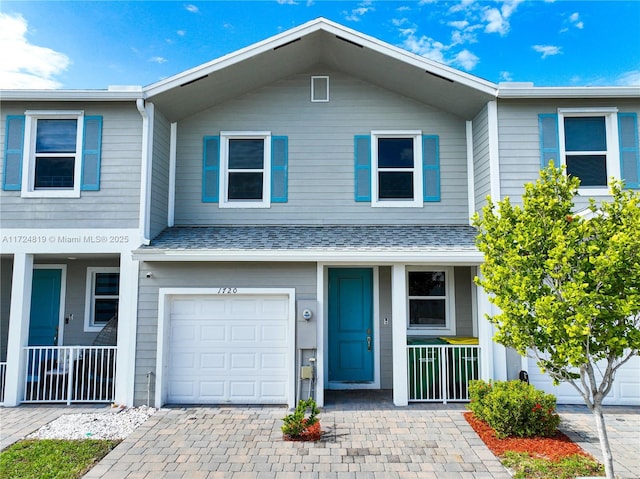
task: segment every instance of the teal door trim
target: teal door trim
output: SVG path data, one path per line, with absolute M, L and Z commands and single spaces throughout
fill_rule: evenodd
M 64 302 L 66 294 L 66 265 L 34 265 L 32 285 L 28 345 L 33 346 L 54 346 L 63 344 L 63 327 L 64 323 L 62 320 L 65 308 Z
M 379 387 L 377 352 L 378 340 L 377 341 L 378 329 L 375 324 L 376 309 L 375 307 L 377 283 L 374 278 L 377 268 L 367 267 L 356 267 L 350 268 L 328 267 L 326 279 L 328 307 L 327 308 L 327 388 L 364 388 Z

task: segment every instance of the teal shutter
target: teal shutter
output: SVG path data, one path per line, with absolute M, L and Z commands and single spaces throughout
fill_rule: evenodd
M 560 158 L 558 123 L 558 114 L 539 114 L 539 128 L 540 142 L 541 164 L 541 168 L 546 168 L 551 160 L 555 161 L 554 164 L 557 168 L 561 165 Z
M 21 179 L 23 155 L 24 135 L 25 117 L 21 115 L 20 116 L 8 115 L 6 119 L 5 154 L 5 161 L 3 179 L 3 189 L 8 191 L 12 190 L 17 191 L 21 190 Z
M 625 188 L 632 188 L 636 189 L 640 188 L 640 160 L 638 140 L 638 126 L 636 113 L 618 113 L 618 124 L 621 171 L 621 177 L 625 184 Z
M 423 170 L 423 202 L 439 202 L 441 198 L 440 193 L 440 171 L 439 148 L 439 137 L 436 135 L 424 135 L 422 138 Z
M 286 203 L 288 200 L 288 138 L 285 136 L 273 136 L 271 140 L 271 202 L 276 203 Z
M 220 163 L 220 139 L 217 135 L 204 137 L 203 148 L 203 167 L 202 202 L 212 202 L 214 203 L 219 201 L 219 185 Z
M 100 189 L 101 144 L 102 132 L 102 116 L 85 116 L 84 120 L 81 176 L 81 190 L 90 191 L 96 191 Z
M 371 137 L 368 135 L 356 135 L 354 139 L 355 167 L 355 202 L 371 202 Z

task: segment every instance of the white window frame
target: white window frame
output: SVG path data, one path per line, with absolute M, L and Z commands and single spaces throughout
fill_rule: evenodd
M 329 76 L 311 76 L 311 102 L 329 102 Z M 316 91 L 315 87 L 315 83 L 319 80 L 326 81 L 326 86 L 325 93 L 324 97 L 320 98 L 316 98 L 315 93 Z
M 372 184 L 372 199 L 371 203 L 372 207 L 423 207 L 423 176 L 422 165 L 423 161 L 422 142 L 422 131 L 418 130 L 376 130 L 371 132 L 372 172 L 371 176 Z M 414 197 L 411 199 L 379 199 L 378 164 L 378 139 L 383 138 L 412 138 L 414 145 L 414 164 L 412 169 L 410 170 L 413 174 L 413 187 Z M 400 168 L 396 169 L 384 168 L 383 172 L 402 171 L 410 171 L 406 168 Z
M 105 324 L 100 324 L 96 325 L 94 322 L 95 302 L 95 279 L 97 273 L 120 273 L 120 267 L 88 267 L 86 275 L 86 286 L 85 307 L 84 330 L 86 332 L 99 332 L 104 328 Z M 116 299 L 120 299 L 120 293 L 118 296 L 108 295 L 100 295 L 99 298 Z
M 598 108 L 558 108 L 559 143 L 561 163 L 566 166 L 565 134 L 564 119 L 568 117 L 590 117 L 599 116 L 604 117 L 605 121 L 607 149 L 606 152 L 600 151 L 582 151 L 578 154 L 606 154 L 607 183 L 607 187 L 579 187 L 579 193 L 586 195 L 609 195 L 609 181 L 611 177 L 618 179 L 621 177 L 619 154 L 618 125 L 617 118 L 618 108 L 614 107 L 600 107 Z M 570 156 L 575 154 L 570 151 Z
M 454 268 L 438 266 L 430 267 L 426 266 L 424 267 L 415 267 L 407 268 L 406 273 L 407 309 L 407 320 L 406 318 L 407 330 L 414 335 L 423 335 L 427 336 L 438 335 L 456 335 L 455 306 L 455 289 Z M 413 299 L 432 299 L 436 300 L 441 299 L 445 299 L 445 327 L 424 325 L 422 326 L 412 325 L 410 321 L 410 301 Z M 437 296 L 419 297 L 409 296 L 409 277 L 412 272 L 445 272 L 445 296 Z
M 82 149 L 84 121 L 84 111 L 52 110 L 48 111 L 28 110 L 25 114 L 24 146 L 21 196 L 35 198 L 80 198 Z M 74 169 L 74 188 L 35 188 L 36 142 L 37 122 L 42 119 L 77 119 L 76 148 L 75 154 L 64 153 L 64 157 L 74 156 L 75 160 Z
M 271 131 L 222 131 L 220 134 L 220 199 L 219 204 L 220 208 L 270 208 L 271 198 Z M 262 200 L 228 200 L 228 179 L 230 171 L 228 165 L 229 141 L 233 139 L 260 139 L 264 140 L 263 179 Z M 245 170 L 235 170 L 233 171 L 240 172 Z

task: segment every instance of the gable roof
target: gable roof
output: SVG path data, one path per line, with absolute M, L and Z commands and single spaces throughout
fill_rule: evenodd
M 323 18 L 319 18 L 209 62 L 145 87 L 146 97 L 160 108 L 171 122 L 244 93 L 318 65 L 337 70 L 470 120 L 489 101 L 496 98 L 497 86 L 493 83 L 414 54 Z

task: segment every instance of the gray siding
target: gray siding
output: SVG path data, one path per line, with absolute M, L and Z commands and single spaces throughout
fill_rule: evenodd
M 202 112 L 180 122 L 178 126 L 176 188 L 176 225 L 247 224 L 412 224 L 421 223 L 444 224 L 468 224 L 465 120 L 340 73 L 320 70 L 294 76 Z M 286 135 L 289 140 L 289 203 L 272 204 L 270 209 L 220 209 L 217 204 L 201 202 L 203 136 L 217 135 L 222 131 L 271 131 L 273 135 Z M 372 208 L 369 203 L 354 202 L 354 135 L 367 135 L 372 130 L 399 130 L 403 129 L 422 130 L 423 134 L 440 135 L 441 202 L 425 203 L 422 208 Z M 310 103 L 310 74 L 330 74 L 330 103 Z
M 2 257 L 0 260 L 0 362 L 6 361 L 7 343 L 9 323 L 11 292 L 12 282 L 13 262 L 11 258 Z
M 473 336 L 473 310 L 471 287 L 472 289 L 472 279 L 471 268 L 467 267 L 454 267 L 455 291 L 456 336 L 464 336 L 469 337 Z
M 487 202 L 485 198 L 491 194 L 490 161 L 488 123 L 488 111 L 486 106 L 473 120 L 473 146 L 474 168 L 474 182 L 475 210 L 480 212 Z
M 100 104 L 94 103 L 81 105 L 70 103 L 29 103 L 3 102 L 0 120 L 0 147 L 2 151 L 0 158 L 0 171 L 4 171 L 6 115 L 22 115 L 27 110 L 72 110 L 83 109 L 86 115 L 103 115 L 101 173 L 101 187 L 99 191 L 81 191 L 81 198 L 21 198 L 19 191 L 0 191 L 0 228 L 138 228 L 140 189 L 141 133 L 141 117 L 133 103 L 123 104 L 108 103 Z
M 170 125 L 168 121 L 160 112 L 156 111 L 154 122 L 153 147 L 152 174 L 152 181 L 150 195 L 150 238 L 154 237 L 167 227 L 168 209 L 169 162 L 170 146 Z
M 158 314 L 158 289 L 163 287 L 208 288 L 229 286 L 251 288 L 296 288 L 296 300 L 316 300 L 316 263 L 295 263 L 279 264 L 273 263 L 255 264 L 236 263 L 232 264 L 222 263 L 145 263 L 141 265 L 139 294 L 134 403 L 138 405 L 146 403 L 147 393 L 147 373 L 151 371 L 155 374 L 156 362 Z M 153 272 L 153 278 L 146 278 L 146 272 Z M 153 399 L 153 389 L 150 394 Z
M 498 104 L 498 122 L 500 146 L 500 182 L 502 197 L 509 196 L 515 204 L 521 203 L 521 197 L 524 191 L 524 184 L 538 179 L 541 165 L 538 124 L 538 114 L 543 113 L 556 113 L 558 108 L 583 107 L 616 107 L 622 112 L 635 112 L 640 114 L 640 102 L 630 100 L 586 100 L 546 100 L 542 101 L 522 100 L 500 100 Z M 584 209 L 588 204 L 587 198 L 577 198 L 576 209 Z

